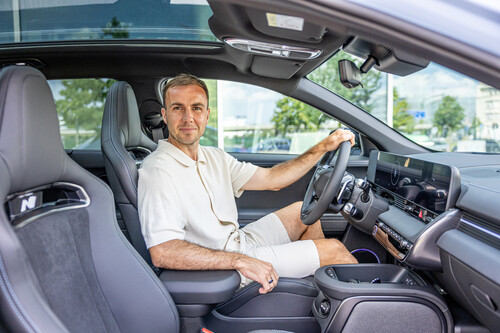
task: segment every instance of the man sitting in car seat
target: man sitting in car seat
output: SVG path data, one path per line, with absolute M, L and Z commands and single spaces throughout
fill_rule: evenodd
M 162 115 L 169 131 L 168 139 L 159 141 L 157 149 L 145 159 L 139 172 L 138 203 L 142 232 L 154 265 L 163 268 L 182 270 L 214 270 L 233 269 L 238 270 L 242 278 L 242 286 L 254 280 L 261 284 L 260 293 L 267 293 L 277 285 L 279 277 L 304 277 L 312 274 L 321 266 L 333 264 L 358 263 L 339 240 L 325 238 L 319 221 L 309 226 L 304 225 L 300 218 L 301 202 L 297 202 L 268 215 L 240 229 L 235 198 L 240 196 L 244 190 L 279 190 L 295 182 L 303 176 L 317 163 L 324 153 L 337 149 L 340 143 L 348 140 L 354 145 L 354 136 L 350 131 L 339 129 L 298 157 L 270 168 L 263 168 L 237 160 L 219 148 L 202 146 L 198 143 L 206 128 L 210 113 L 208 106 L 209 95 L 207 87 L 203 81 L 190 74 L 181 74 L 168 81 L 162 92 L 164 100 Z

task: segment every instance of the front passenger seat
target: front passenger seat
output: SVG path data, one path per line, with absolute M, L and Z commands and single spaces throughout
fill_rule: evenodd
M 0 209 L 0 312 L 3 323 L 13 332 L 179 332 L 180 327 L 177 309 L 165 287 L 124 237 L 117 224 L 112 192 L 105 183 L 76 164 L 65 152 L 61 140 L 56 109 L 51 91 L 42 73 L 31 67 L 10 66 L 0 69 L 0 199 L 3 204 Z
M 120 211 L 128 232 L 132 245 L 147 262 L 152 266 L 150 255 L 147 249 L 142 235 L 137 208 L 137 197 L 138 167 L 144 158 L 158 146 L 142 132 L 137 103 L 133 89 L 128 83 L 120 81 L 113 84 L 107 96 L 104 110 L 101 134 L 101 143 L 107 175 L 115 197 L 115 201 Z

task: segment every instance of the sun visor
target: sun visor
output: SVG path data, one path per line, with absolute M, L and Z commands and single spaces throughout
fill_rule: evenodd
M 265 35 L 281 38 L 297 41 L 301 41 L 311 43 L 317 43 L 321 42 L 327 29 L 323 26 L 316 25 L 306 21 L 301 17 L 293 16 L 250 8 L 246 8 L 247 13 L 254 28 Z
M 279 79 L 290 79 L 302 66 L 303 62 L 260 56 L 255 56 L 252 63 L 251 67 L 251 71 L 255 74 L 262 76 Z

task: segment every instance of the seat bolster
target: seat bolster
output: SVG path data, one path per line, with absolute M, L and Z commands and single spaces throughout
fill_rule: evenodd
M 11 332 L 69 332 L 62 322 L 55 315 L 47 301 L 30 264 L 28 258 L 17 237 L 16 237 L 8 219 L 3 210 L 0 210 L 0 306 L 4 318 L 9 318 L 5 322 Z M 5 188 L 0 188 L 0 195 L 5 198 Z M 0 178 L 4 179 L 5 174 L 0 171 Z
M 137 183 L 138 179 L 137 166 L 134 159 L 130 155 L 127 149 L 136 148 L 145 148 L 151 151 L 156 150 L 156 144 L 151 140 L 142 132 L 138 106 L 133 90 L 129 84 L 122 81 L 118 81 L 113 84 L 107 96 L 104 110 L 101 134 L 101 144 L 105 162 L 106 171 L 117 203 L 130 203 L 137 209 Z
M 101 143 L 101 144 L 107 176 L 114 193 L 116 203 L 130 203 L 137 209 L 137 192 L 138 174 L 137 167 L 133 159 L 126 150 L 124 146 L 120 144 L 116 144 L 116 140 L 112 139 Z

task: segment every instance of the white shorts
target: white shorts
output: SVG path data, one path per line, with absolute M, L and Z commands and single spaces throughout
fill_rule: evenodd
M 231 236 L 225 249 L 231 251 L 235 251 L 271 263 L 280 277 L 292 277 L 299 278 L 311 275 L 318 269 L 320 265 L 318 252 L 316 246 L 312 240 L 306 240 L 291 242 L 287 232 L 284 226 L 276 214 L 271 213 L 235 232 Z M 241 286 L 246 285 L 252 281 L 242 276 Z

